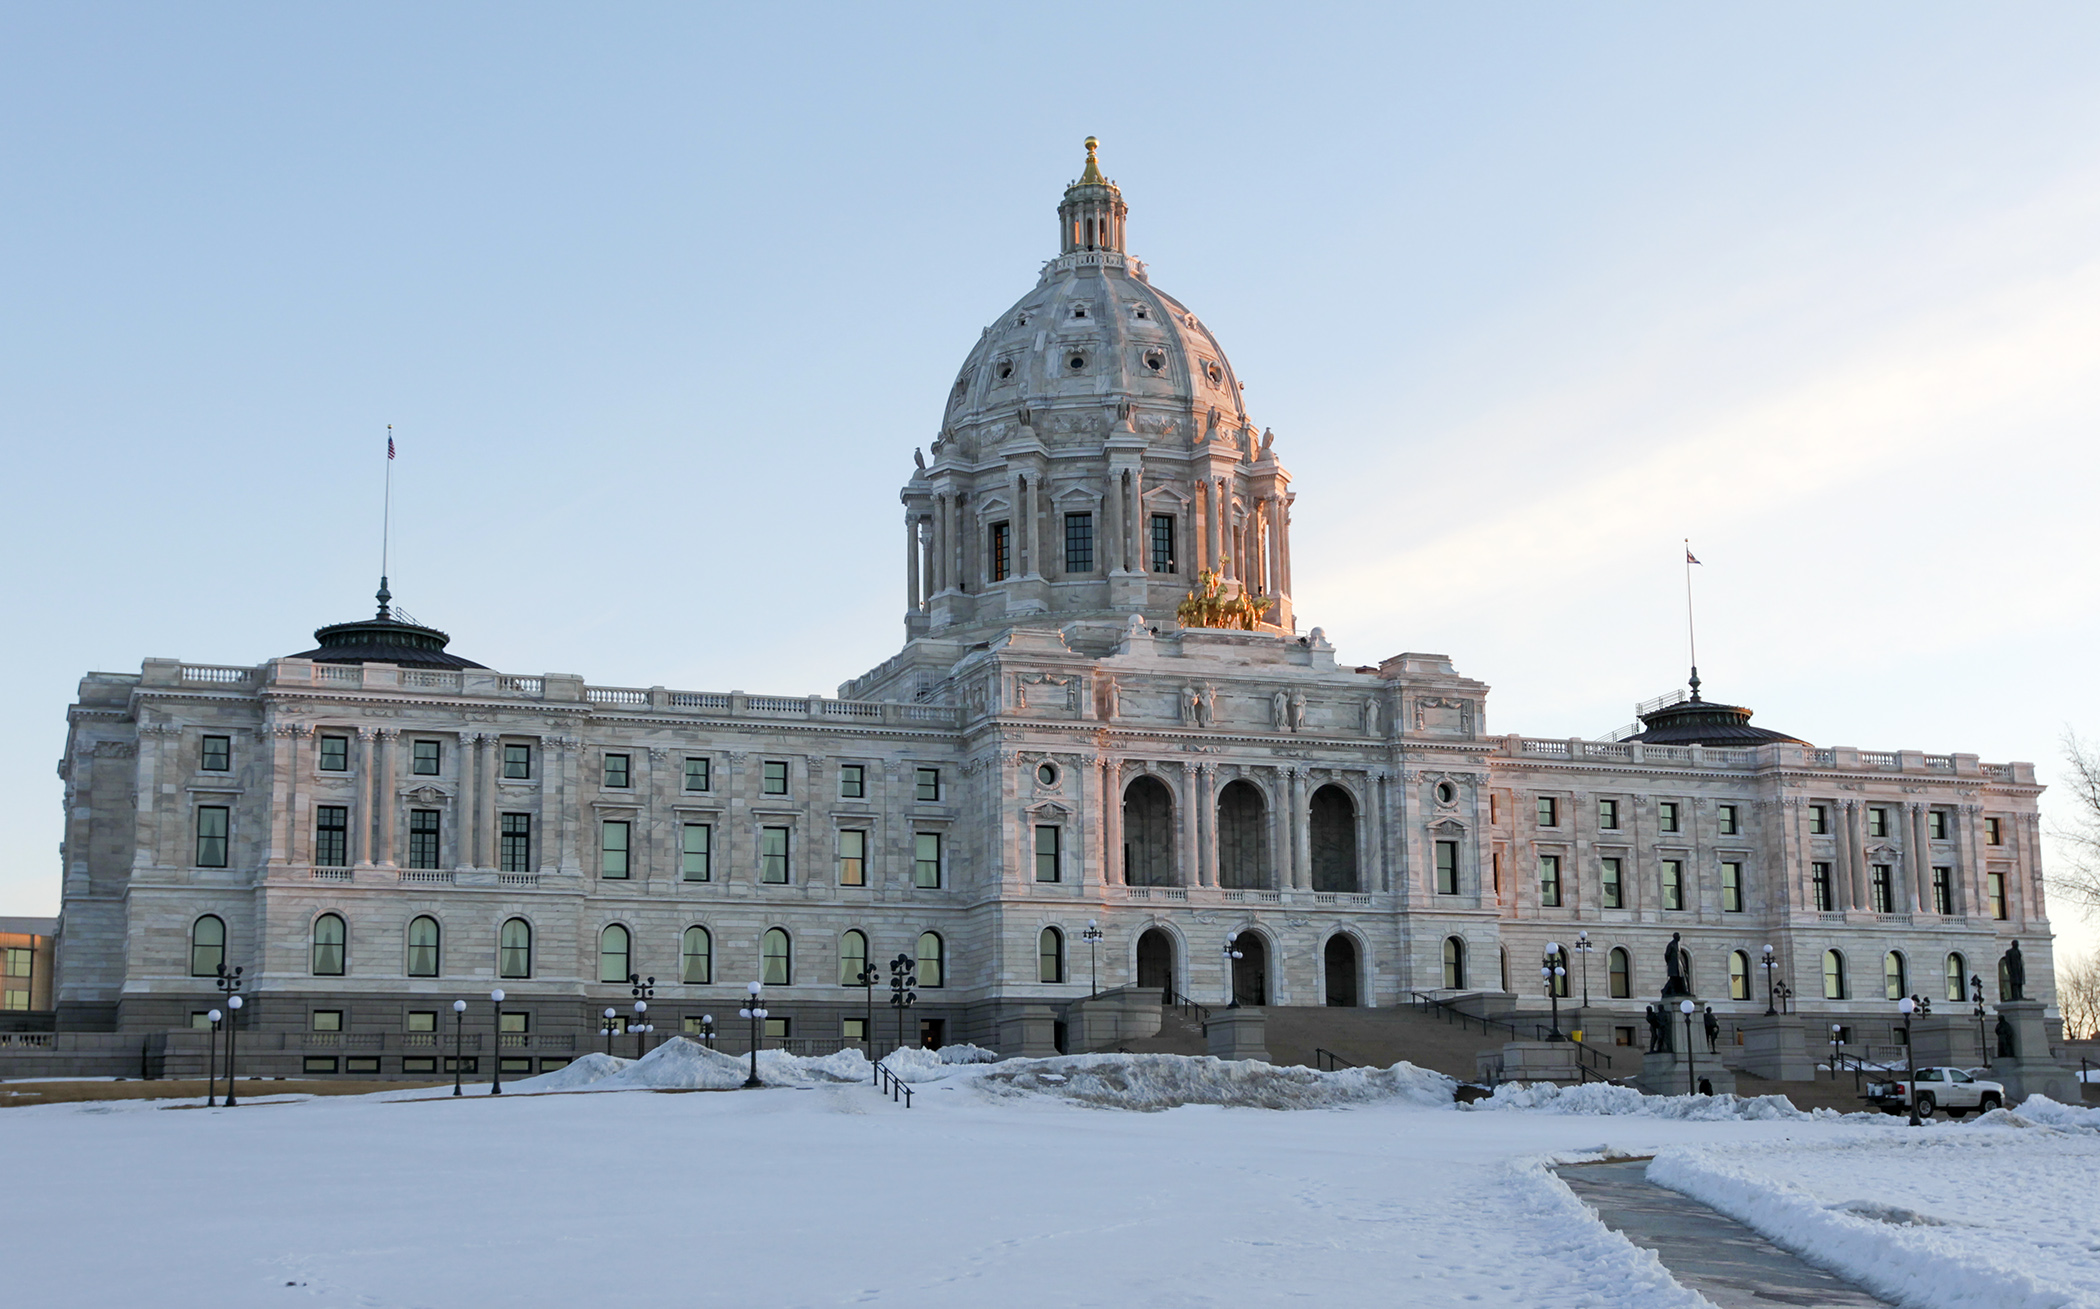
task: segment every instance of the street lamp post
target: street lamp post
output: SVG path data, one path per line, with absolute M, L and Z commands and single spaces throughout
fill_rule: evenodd
M 714 1049 L 716 1040 L 715 1021 L 711 1014 L 702 1015 L 701 1022 L 702 1026 L 700 1035 L 703 1043 L 708 1049 Z
M 1792 992 L 1791 987 L 1783 978 L 1776 983 L 1776 988 L 1780 1012 L 1783 1015 L 1791 1013 L 1790 1004 Z
M 906 1012 L 916 1001 L 916 958 L 910 954 L 900 953 L 890 964 L 892 994 L 890 1003 L 897 1013 L 898 1046 L 904 1047 Z
M 763 983 L 754 981 L 748 984 L 748 999 L 746 1005 L 739 1010 L 739 1016 L 750 1021 L 750 1070 L 747 1079 L 742 1085 L 744 1089 L 761 1088 L 763 1084 L 757 1073 L 757 1056 L 761 1034 L 761 1024 L 769 1014 L 762 1004 Z
M 454 1097 L 463 1095 L 462 1075 L 463 1071 L 463 1020 L 467 1005 L 466 1000 L 454 1000 L 452 1007 L 455 1015 L 455 1052 L 454 1056 L 455 1076 Z
M 1696 1053 L 1693 1035 L 1693 1016 L 1697 1007 L 1692 1000 L 1685 1000 L 1680 1002 L 1680 1010 L 1683 1015 L 1686 1034 L 1686 1045 L 1688 1094 L 1697 1094 L 1697 1087 L 1695 1069 Z
M 1089 945 L 1090 969 L 1090 997 L 1098 995 L 1097 945 L 1104 937 L 1104 933 L 1099 929 L 1097 921 L 1090 919 L 1081 937 Z
M 209 1052 L 208 1061 L 208 1088 L 207 1107 L 216 1107 L 217 1039 L 223 1015 L 221 1010 L 214 1008 L 207 1014 L 210 1024 Z
M 237 1103 L 235 1084 L 235 1055 L 238 1011 L 243 1007 L 244 1001 L 239 992 L 241 986 L 243 968 L 237 966 L 229 972 L 221 962 L 217 970 L 215 985 L 226 996 L 227 1071 L 228 1089 L 224 1103 L 225 1107 L 235 1107 Z
M 882 975 L 878 963 L 864 959 L 862 968 L 856 979 L 864 991 L 865 1016 L 863 1037 L 867 1047 L 868 1056 L 872 1062 L 876 1055 L 876 1038 L 873 1023 L 873 990 Z
M 1909 1103 L 1908 1125 L 1914 1127 L 1921 1126 L 1918 1104 L 1919 1093 L 1914 1048 L 1911 1041 L 1912 1016 L 1918 1007 L 1912 998 L 1906 997 L 1898 1001 L 1898 1008 L 1903 1027 L 1909 1091 L 1908 1099 Z
M 1581 965 L 1583 996 L 1583 1008 L 1585 1011 L 1590 1002 L 1587 986 L 1587 956 L 1594 948 L 1586 929 L 1578 932 L 1577 940 L 1574 948 L 1581 958 Z M 1578 1021 L 1577 1026 L 1582 1026 Z
M 502 1015 L 501 1006 L 507 996 L 502 989 L 498 988 L 491 991 L 490 995 L 494 1008 L 494 1050 L 492 1060 L 492 1095 L 501 1095 L 502 1033 L 501 1023 Z
M 647 1035 L 653 1032 L 653 1025 L 646 1017 L 649 1002 L 653 997 L 655 982 L 653 975 L 645 979 L 637 974 L 630 974 L 629 981 L 634 1002 L 633 1008 L 635 1017 L 630 1026 L 637 1032 L 637 1060 L 645 1053 Z
M 610 1057 L 612 1053 L 612 1039 L 617 1029 L 615 1020 L 617 1016 L 615 1008 L 608 1006 L 602 1011 L 601 1034 L 605 1039 L 605 1053 Z
M 1236 962 L 1245 956 L 1235 946 L 1237 933 L 1232 933 L 1225 938 L 1221 950 L 1229 1001 L 1228 1008 L 1240 1007 L 1237 992 Z
M 1560 943 L 1548 942 L 1540 969 L 1540 975 L 1548 995 L 1551 1008 L 1551 1027 L 1547 1039 L 1552 1042 L 1566 1040 L 1558 1026 L 1558 990 L 1565 976 L 1565 968 L 1561 961 L 1564 957 Z
M 1991 1065 L 1993 1052 L 1991 1044 L 1988 1039 L 1985 1022 L 1985 1005 L 1983 987 L 1980 974 L 1972 974 L 1970 981 L 1970 992 L 1979 1029 L 1979 1046 L 1987 1068 Z
M 1834 1082 L 1838 1079 L 1840 1071 L 1841 1050 L 1842 1025 L 1834 1023 L 1830 1025 L 1831 1041 L 1833 1052 L 1831 1063 L 1831 1068 Z
M 1767 1016 L 1776 1016 L 1778 1012 L 1775 976 L 1775 950 L 1771 944 L 1766 944 L 1762 950 L 1762 963 L 1767 974 L 1768 1000 Z

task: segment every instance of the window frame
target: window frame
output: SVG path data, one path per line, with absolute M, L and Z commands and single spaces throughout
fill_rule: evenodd
M 685 793 L 707 793 L 712 791 L 712 779 L 711 756 L 684 756 L 682 788 Z M 695 785 L 696 777 L 699 784 Z
M 599 846 L 599 874 L 602 880 L 632 880 L 632 821 L 625 819 L 604 819 L 600 821 L 601 835 Z M 618 844 L 613 844 L 617 828 Z
M 1997 847 L 2004 845 L 2004 828 L 2002 816 L 1986 816 L 1984 820 L 1985 827 L 1986 845 Z
M 532 746 L 525 743 L 503 743 L 502 748 L 502 770 L 501 775 L 504 780 L 531 780 L 533 776 Z
M 1823 951 L 1823 998 L 1827 1000 L 1845 1000 L 1849 989 L 1845 956 L 1834 947 Z
M 786 796 L 790 793 L 791 773 L 789 762 L 785 760 L 768 759 L 761 761 L 760 795 L 777 797 Z
M 2009 902 L 2004 871 L 1987 870 L 1985 875 L 1986 895 L 1993 921 L 2009 921 Z
M 1675 858 L 1666 858 L 1659 861 L 1660 895 L 1660 908 L 1665 911 L 1680 912 L 1686 909 L 1683 872 L 1684 860 Z
M 1151 513 L 1149 517 L 1147 540 L 1147 563 L 1149 572 L 1162 575 L 1174 575 L 1178 573 L 1176 530 L 1176 516 L 1171 513 Z
M 1728 958 L 1728 994 L 1731 1001 L 1747 1001 L 1752 999 L 1751 990 L 1750 957 L 1746 951 L 1737 949 L 1730 951 Z
M 1038 932 L 1038 985 L 1061 985 L 1067 981 L 1064 934 L 1056 926 L 1045 926 Z
M 1812 836 L 1830 835 L 1828 811 L 1830 806 L 1820 804 L 1809 804 L 1809 831 Z
M 860 977 L 870 966 L 871 945 L 867 933 L 857 928 L 850 928 L 840 934 L 837 954 L 839 986 L 864 990 Z M 857 941 L 860 953 L 854 954 L 849 949 L 849 945 Z M 849 966 L 854 961 L 858 962 L 858 968 Z
M 680 952 L 680 981 L 682 985 L 712 985 L 713 942 L 711 932 L 704 924 L 691 924 L 681 933 Z M 692 948 L 696 932 L 703 947 L 698 953 Z M 696 978 L 693 962 L 696 958 L 701 961 Z
M 925 831 L 915 830 L 913 836 L 913 885 L 915 889 L 942 889 L 944 876 L 944 848 L 943 833 L 937 830 Z M 930 847 L 932 854 L 929 859 L 926 853 Z
M 1599 868 L 1600 882 L 1600 908 L 1624 909 L 1624 897 L 1623 856 L 1600 856 Z
M 1740 861 L 1724 861 L 1720 864 L 1721 896 L 1721 907 L 1723 912 L 1740 913 L 1745 911 L 1746 893 L 1744 883 L 1744 863 Z
M 1067 575 L 1086 575 L 1095 572 L 1095 558 L 1093 520 L 1094 516 L 1091 510 L 1066 512 L 1063 517 L 1064 528 L 1063 573 Z
M 310 954 L 309 959 L 309 975 L 317 977 L 341 977 L 347 975 L 347 921 L 339 912 L 329 911 L 316 915 L 309 927 Z M 329 941 L 323 938 L 324 926 L 332 923 L 339 939 Z M 333 956 L 323 954 L 325 950 L 334 950 Z
M 200 737 L 199 772 L 229 773 L 233 771 L 232 754 L 232 736 L 225 734 L 205 734 Z
M 499 815 L 499 852 L 498 867 L 500 872 L 525 873 L 532 871 L 532 814 L 528 812 L 504 812 Z
M 442 812 L 434 809 L 410 809 L 408 816 L 408 840 L 409 868 L 413 870 L 434 870 L 442 867 Z
M 1966 956 L 1960 952 L 1948 952 L 1943 963 L 1943 975 L 1946 985 L 1945 1000 L 1950 1003 L 1961 1003 L 1969 1000 L 1968 979 L 1969 974 Z
M 772 825 L 759 828 L 759 882 L 763 885 L 792 885 L 792 827 Z
M 1930 869 L 1930 882 L 1934 913 L 1950 917 L 1954 911 L 1953 888 L 1953 868 L 1946 865 L 1932 865 Z
M 992 583 L 999 583 L 1010 579 L 1012 575 L 1012 524 L 1008 519 L 990 523 L 986 536 L 988 554 L 987 563 L 989 579 Z
M 1033 837 L 1034 879 L 1039 884 L 1061 883 L 1062 861 L 1062 827 L 1054 824 L 1035 824 Z M 1045 850 L 1046 837 L 1049 849 Z
M 1907 959 L 1899 950 L 1887 950 L 1883 957 L 1884 998 L 1889 1001 L 1900 1001 L 1908 995 L 1908 976 Z
M 914 956 L 917 962 L 917 986 L 921 989 L 945 989 L 947 972 L 946 965 L 945 938 L 937 931 L 929 929 L 920 933 L 915 943 Z M 930 939 L 934 944 L 934 951 L 930 957 L 927 953 L 927 943 Z M 932 966 L 929 973 L 929 958 Z
M 1741 834 L 1739 806 L 1735 804 L 1717 804 L 1716 809 L 1717 831 L 1719 835 L 1732 836 Z
M 442 976 L 442 926 L 434 916 L 429 914 L 418 914 L 411 919 L 404 929 L 404 975 L 413 978 L 436 978 Z M 430 924 L 431 938 L 427 944 L 419 945 L 416 940 L 418 924 Z M 417 951 L 428 951 L 428 970 L 418 970 Z
M 1948 810 L 1937 808 L 1927 809 L 1927 835 L 1929 840 L 1940 841 L 1951 840 L 1953 828 L 1952 817 Z
M 632 967 L 633 947 L 633 931 L 621 922 L 613 922 L 604 925 L 599 931 L 597 980 L 598 984 L 611 984 L 626 983 L 636 970 Z M 609 961 L 617 959 L 616 971 L 608 973 Z M 619 949 L 609 949 L 609 944 L 617 938 Z
M 1607 986 L 1608 998 L 1619 999 L 1631 998 L 1632 985 L 1631 954 L 1625 947 L 1614 946 L 1607 952 Z
M 230 866 L 231 824 L 232 807 L 225 805 L 200 805 L 195 807 L 193 823 L 196 831 L 195 868 L 226 868 Z M 216 832 L 207 830 L 215 826 Z
M 1451 839 L 1436 839 L 1433 844 L 1433 854 L 1436 894 L 1460 895 L 1459 851 L 1459 841 Z
M 835 833 L 835 865 L 838 885 L 845 887 L 867 887 L 867 854 L 870 834 L 867 828 L 841 827 Z
M 1895 895 L 1894 866 L 1890 864 L 1874 864 L 1869 866 L 1869 884 L 1871 904 L 1874 912 L 1882 914 L 1895 913 Z
M 1557 855 L 1543 855 L 1539 855 L 1539 886 L 1541 907 L 1563 907 L 1564 900 L 1561 879 L 1561 857 Z
M 1657 801 L 1658 819 L 1658 831 L 1665 833 L 1679 833 L 1682 829 L 1682 818 L 1681 801 Z
M 690 883 L 705 883 L 712 881 L 712 824 L 707 822 L 682 822 L 680 826 L 680 881 Z M 700 844 L 703 848 L 696 851 L 693 847 L 693 834 L 696 829 L 701 833 Z M 697 876 L 694 865 L 696 857 L 698 861 Z
M 535 964 L 536 931 L 530 920 L 518 915 L 513 915 L 499 924 L 498 943 L 498 978 L 505 980 L 528 980 L 532 978 Z M 522 944 L 516 945 L 508 943 L 513 925 L 521 929 Z M 522 968 L 513 968 L 522 953 Z
M 1832 912 L 1834 903 L 1833 874 L 1833 861 L 1811 861 L 1811 892 L 1813 909 L 1818 912 Z
M 410 745 L 410 775 L 415 776 L 442 776 L 443 741 L 425 738 L 412 738 Z
M 914 766 L 914 803 L 940 803 L 943 796 L 941 771 L 938 767 L 922 766 Z
M 1619 802 L 1613 798 L 1601 798 L 1597 801 L 1598 807 L 1598 830 L 1615 831 L 1620 829 Z
M 866 798 L 866 765 L 849 763 L 839 765 L 839 799 L 859 800 Z
M 607 751 L 601 755 L 601 789 L 614 790 L 633 790 L 633 762 L 631 753 Z
M 794 968 L 792 935 L 783 927 L 775 925 L 765 929 L 760 938 L 761 981 L 766 985 L 793 985 Z M 779 951 L 772 950 L 777 940 Z
M 223 918 L 216 914 L 206 913 L 194 919 L 189 933 L 190 965 L 190 977 L 216 977 L 225 965 L 227 954 L 227 930 Z M 217 942 L 205 943 L 198 941 L 198 931 L 207 922 L 215 925 Z M 217 952 L 209 968 L 200 968 L 199 950 L 213 950 Z
M 1536 825 L 1542 829 L 1557 829 L 1560 825 L 1560 812 L 1557 796 L 1536 796 L 1535 801 L 1535 811 Z
M 334 773 L 350 771 L 349 754 L 349 737 L 337 734 L 327 734 L 317 737 L 316 770 Z M 332 766 L 331 757 L 337 761 Z
M 1871 806 L 1867 807 L 1867 836 L 1873 838 L 1886 838 L 1890 835 L 1889 808 L 1885 806 Z
M 313 854 L 313 866 L 334 869 L 350 867 L 349 846 L 350 825 L 348 805 L 319 804 L 315 806 L 315 830 Z

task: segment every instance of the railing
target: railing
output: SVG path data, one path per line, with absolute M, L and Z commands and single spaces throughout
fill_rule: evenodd
M 309 870 L 310 880 L 332 882 L 350 882 L 353 878 L 352 870 L 348 868 L 332 868 L 316 867 Z
M 676 708 L 728 710 L 731 706 L 731 698 L 728 694 L 710 693 L 674 692 L 668 694 L 670 706 Z
M 540 883 L 540 874 L 498 874 L 498 886 L 520 888 L 536 888 Z
M 1947 755 L 1926 755 L 1924 759 L 1925 765 L 1928 769 L 1944 771 L 1953 771 L 1955 766 L 1952 756 Z
M 417 885 L 449 885 L 455 881 L 455 874 L 451 871 L 419 870 L 400 870 L 397 874 L 398 884 Z
M 1899 761 L 1897 754 L 1890 752 L 1877 752 L 1861 751 L 1857 753 L 1858 762 L 1864 766 L 1887 768 L 1896 767 Z
M 227 684 L 240 684 L 252 680 L 255 671 L 250 668 L 219 666 L 182 665 L 180 669 L 182 681 Z
M 539 696 L 544 695 L 544 681 L 541 677 L 501 675 L 498 679 L 498 690 L 505 693 Z
M 1816 765 L 1834 765 L 1836 760 L 1835 750 L 1827 748 L 1815 748 L 1807 751 L 1807 759 L 1809 763 Z
M 1210 1020 L 1210 1009 L 1175 991 L 1169 986 L 1162 989 L 1162 1007 L 1172 1007 L 1184 1016 L 1192 1018 L 1199 1024 L 1207 1024 Z
M 1468 1014 L 1456 1008 L 1455 1002 L 1419 991 L 1410 991 L 1412 1007 L 1437 1014 L 1447 1022 L 1456 1021 L 1462 1030 L 1468 1030 L 1469 1024 L 1479 1024 L 1484 1034 L 1497 1029 L 1505 1031 L 1514 1039 L 1520 1035 L 1520 1031 L 1514 1024 L 1495 1019 Z
M 1326 1049 L 1315 1047 L 1315 1068 L 1320 1071 L 1336 1071 L 1345 1067 L 1362 1067 L 1361 1063 L 1346 1058 Z
M 1313 896 L 1314 903 L 1328 905 L 1343 904 L 1368 906 L 1373 898 L 1367 893 L 1353 893 L 1315 892 Z
M 831 700 L 821 702 L 821 711 L 826 717 L 853 718 L 879 720 L 882 716 L 882 705 L 875 703 Z
M 911 704 L 906 706 L 905 715 L 908 721 L 920 721 L 954 723 L 957 712 L 953 707 L 927 704 Z
M 384 1049 L 385 1034 L 376 1033 L 309 1032 L 304 1034 L 302 1044 L 308 1048 Z
M 585 692 L 587 701 L 594 704 L 637 706 L 645 706 L 648 701 L 648 691 L 639 689 L 619 688 L 587 687 Z
M 1636 717 L 1641 718 L 1657 710 L 1685 702 L 1689 697 L 1689 692 L 1682 688 L 1638 704 L 1635 709 Z
M 459 673 L 426 670 L 404 669 L 398 674 L 400 686 L 450 691 L 459 691 L 461 684 Z
M 0 1033 L 0 1047 L 26 1047 L 49 1048 L 55 1044 L 55 1033 Z
M 748 696 L 746 702 L 747 706 L 752 712 L 771 713 L 792 713 L 807 714 L 809 706 L 809 700 L 805 698 L 795 698 L 764 696 Z
M 2009 779 L 2012 775 L 2012 770 L 2009 765 L 1995 764 L 1982 764 L 1981 769 L 1983 775 L 1997 779 Z
M 901 1092 L 905 1107 L 910 1109 L 913 1091 L 910 1086 L 892 1073 L 883 1062 L 878 1061 L 874 1066 L 871 1080 L 879 1093 L 888 1094 L 894 1104 Z
M 1222 898 L 1228 903 L 1258 903 L 1281 904 L 1281 893 L 1277 891 L 1249 890 L 1226 890 Z
M 334 682 L 361 685 L 363 678 L 362 666 L 357 665 L 316 664 L 314 668 L 314 680 L 320 682 Z

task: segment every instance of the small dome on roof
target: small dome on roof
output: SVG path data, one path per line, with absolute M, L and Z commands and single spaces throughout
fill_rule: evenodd
M 449 634 L 395 617 L 390 604 L 391 597 L 384 578 L 378 595 L 379 609 L 376 617 L 323 627 L 314 633 L 318 647 L 288 657 L 338 664 L 389 663 L 407 667 L 446 669 L 481 668 L 486 666 L 447 652 Z
M 1624 739 L 1649 744 L 1745 747 L 1771 743 L 1809 744 L 1797 738 L 1774 730 L 1750 726 L 1751 708 L 1703 701 L 1695 688 L 1689 697 L 1656 708 L 1640 715 L 1644 730 Z

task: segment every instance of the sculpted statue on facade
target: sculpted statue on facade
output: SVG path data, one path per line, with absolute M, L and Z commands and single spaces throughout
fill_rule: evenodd
M 1304 728 L 1306 716 L 1306 699 L 1302 691 L 1292 691 L 1289 700 L 1289 719 L 1291 731 L 1300 731 Z
M 1288 698 L 1284 690 L 1278 689 L 1272 697 L 1272 716 L 1273 726 L 1278 730 L 1291 730 L 1291 725 Z
M 1376 696 L 1366 698 L 1362 705 L 1363 717 L 1363 729 L 1366 735 L 1376 737 L 1379 733 L 1380 704 Z
M 1201 690 L 1198 706 L 1200 724 L 1207 727 L 1216 726 L 1216 707 L 1217 691 L 1213 684 L 1205 683 Z

